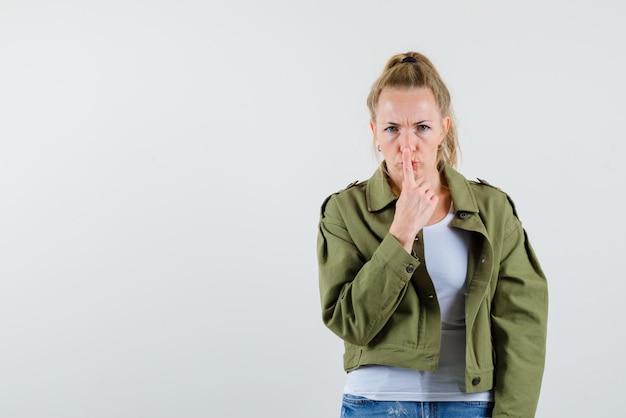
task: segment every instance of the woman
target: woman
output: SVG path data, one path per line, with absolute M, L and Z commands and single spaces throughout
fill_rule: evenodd
M 369 95 L 370 124 L 378 151 L 382 154 L 383 163 L 369 180 L 352 185 L 328 198 L 322 206 L 318 239 L 318 258 L 323 322 L 345 342 L 344 368 L 348 372 L 341 417 L 409 416 L 414 417 L 534 417 L 544 366 L 547 313 L 547 282 L 508 195 L 484 182 L 468 181 L 454 169 L 458 144 L 450 94 L 433 64 L 422 54 L 411 52 L 391 57 Z

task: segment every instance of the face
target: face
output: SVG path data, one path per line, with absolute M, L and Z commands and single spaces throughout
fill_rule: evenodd
M 403 176 L 403 168 L 402 150 L 407 147 L 410 152 L 414 175 L 418 184 L 438 174 L 437 167 L 437 153 L 439 144 L 443 141 L 450 125 L 450 117 L 441 117 L 439 109 L 432 91 L 428 88 L 395 89 L 385 88 L 380 95 L 376 111 L 376 120 L 370 122 L 374 137 L 386 162 L 388 172 L 396 187 L 401 187 Z

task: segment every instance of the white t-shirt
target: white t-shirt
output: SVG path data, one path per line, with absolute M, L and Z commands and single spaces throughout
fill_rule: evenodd
M 454 216 L 451 211 L 443 220 L 423 229 L 425 263 L 427 271 L 433 282 L 439 303 L 442 323 L 440 357 L 439 366 L 436 372 L 422 371 L 389 366 L 375 365 L 362 366 L 348 374 L 344 393 L 362 396 L 375 400 L 414 401 L 492 401 L 493 397 L 491 392 L 484 392 L 469 394 L 465 393 L 465 315 L 464 294 L 466 287 L 467 266 L 469 250 L 469 233 L 449 226 Z

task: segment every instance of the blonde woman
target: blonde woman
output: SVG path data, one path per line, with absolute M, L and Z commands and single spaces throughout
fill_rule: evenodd
M 384 160 L 369 180 L 360 182 L 328 197 L 322 206 L 318 239 L 319 282 L 324 324 L 345 342 L 344 367 L 347 373 L 341 417 L 373 417 L 384 416 L 457 418 L 484 417 L 534 417 L 544 368 L 547 313 L 547 282 L 509 196 L 483 181 L 468 181 L 455 170 L 458 142 L 450 95 L 435 66 L 422 54 L 410 52 L 391 57 L 369 95 L 370 125 L 377 148 Z

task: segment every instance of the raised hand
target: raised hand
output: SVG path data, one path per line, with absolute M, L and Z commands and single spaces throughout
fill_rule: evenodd
M 403 180 L 400 195 L 397 201 L 394 219 L 390 227 L 389 231 L 399 242 L 407 252 L 411 253 L 414 240 L 419 231 L 427 224 L 433 215 L 439 202 L 439 198 L 431 188 L 431 185 L 425 180 L 419 183 L 416 182 L 411 159 L 411 153 L 408 147 L 402 150 L 403 170 Z

